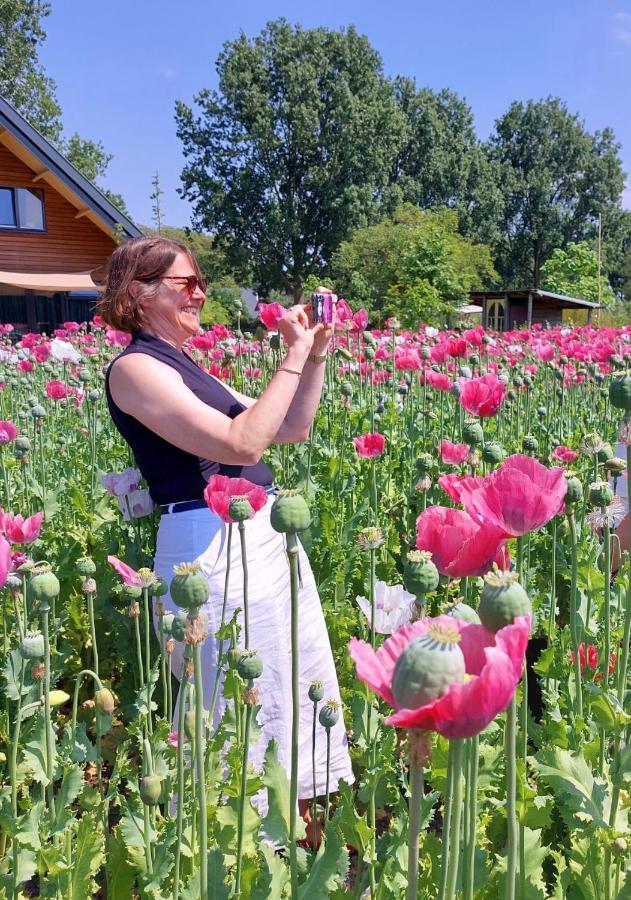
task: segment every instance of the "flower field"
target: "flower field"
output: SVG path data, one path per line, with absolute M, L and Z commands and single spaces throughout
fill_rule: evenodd
M 256 680 L 266 663 L 248 643 L 248 567 L 235 565 L 225 576 L 243 584 L 243 612 L 216 632 L 228 708 L 216 730 L 201 702 L 200 648 L 209 630 L 203 611 L 205 578 L 185 559 L 168 586 L 150 571 L 159 516 L 108 413 L 103 384 L 105 366 L 129 339 L 100 322 L 67 324 L 54 335 L 15 335 L 7 325 L 0 339 L 0 594 L 3 614 L 0 647 L 0 897 L 109 898 L 253 898 L 478 898 L 609 900 L 631 897 L 629 644 L 631 637 L 631 564 L 615 532 L 625 515 L 631 440 L 631 328 L 561 327 L 491 334 L 479 328 L 446 332 L 424 326 L 410 333 L 391 320 L 384 331 L 366 331 L 367 317 L 340 306 L 342 324 L 327 364 L 324 397 L 308 442 L 272 447 L 266 457 L 282 490 L 274 502 L 272 525 L 285 534 L 292 589 L 292 635 L 297 634 L 297 539 L 305 545 L 318 584 L 341 687 L 343 710 L 312 683 L 313 742 L 322 747 L 343 713 L 356 781 L 317 798 L 307 825 L 297 813 L 295 753 L 286 771 L 272 741 L 258 770 L 248 759 L 258 734 Z M 216 326 L 192 339 L 189 351 L 210 373 L 254 397 L 280 364 L 283 352 L 273 328 L 283 309 L 271 304 L 254 336 Z M 248 521 L 266 501 L 249 483 L 215 476 L 204 495 L 247 560 Z

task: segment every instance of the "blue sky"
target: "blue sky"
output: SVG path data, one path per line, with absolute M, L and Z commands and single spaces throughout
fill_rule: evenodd
M 188 225 L 191 211 L 176 193 L 183 161 L 172 115 L 177 98 L 190 104 L 200 88 L 216 86 L 215 62 L 224 42 L 237 36 L 241 30 L 254 37 L 269 20 L 282 16 L 305 27 L 323 26 L 336 29 L 353 23 L 381 54 L 386 75 L 404 74 L 433 89 L 450 88 L 464 97 L 472 108 L 479 136 L 486 139 L 495 121 L 513 101 L 558 96 L 594 130 L 611 125 L 620 144 L 626 171 L 631 174 L 631 0 L 443 0 L 439 3 L 422 0 L 390 0 L 382 5 L 358 0 L 297 0 L 293 3 L 282 0 L 227 0 L 182 0 L 179 4 L 157 0 L 110 0 L 106 3 L 52 0 L 53 10 L 45 25 L 49 36 L 40 54 L 48 74 L 56 80 L 66 131 L 100 139 L 114 157 L 107 176 L 107 186 L 124 195 L 133 218 L 140 223 L 151 223 L 151 177 L 158 170 L 165 195 L 162 202 L 168 224 Z M 631 209 L 631 176 L 623 203 Z

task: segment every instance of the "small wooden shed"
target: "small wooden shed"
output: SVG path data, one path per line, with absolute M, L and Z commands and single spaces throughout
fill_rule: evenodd
M 592 319 L 593 310 L 601 307 L 598 303 L 532 288 L 521 290 L 470 292 L 471 303 L 482 307 L 482 323 L 486 329 L 498 331 L 512 330 L 524 326 L 530 327 L 534 323 L 548 324 L 552 326 L 561 324 L 563 309 L 586 309 L 588 324 Z

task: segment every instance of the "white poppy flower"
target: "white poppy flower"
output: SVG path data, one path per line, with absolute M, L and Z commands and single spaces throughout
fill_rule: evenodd
M 60 362 L 73 363 L 79 363 L 81 360 L 81 355 L 70 343 L 57 338 L 52 340 L 50 347 L 50 352 L 54 359 Z
M 404 625 L 410 623 L 412 612 L 412 606 L 415 600 L 414 595 L 406 591 L 402 585 L 389 585 L 382 581 L 377 581 L 375 591 L 375 629 L 378 634 L 391 634 Z M 361 595 L 355 598 L 370 625 L 371 623 L 371 609 L 369 600 Z

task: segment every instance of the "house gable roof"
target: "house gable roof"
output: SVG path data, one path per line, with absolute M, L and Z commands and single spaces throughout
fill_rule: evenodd
M 469 295 L 472 300 L 513 298 L 518 299 L 527 299 L 529 294 L 538 299 L 555 301 L 561 306 L 568 308 L 575 306 L 597 309 L 600 309 L 600 304 L 580 298 L 576 298 L 534 288 L 530 289 L 495 291 L 472 291 Z
M 71 164 L 65 157 L 6 100 L 0 96 L 0 142 L 21 159 L 35 172 L 34 181 L 44 180 L 61 193 L 78 208 L 80 215 L 86 215 L 105 232 L 112 235 L 121 230 L 129 237 L 142 236 L 142 232 L 133 222 L 108 200 L 106 196 Z

